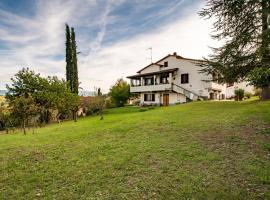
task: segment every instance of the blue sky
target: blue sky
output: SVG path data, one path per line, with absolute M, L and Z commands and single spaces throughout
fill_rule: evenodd
M 106 92 L 116 79 L 132 74 L 149 63 L 149 52 L 145 51 L 149 46 L 153 47 L 153 54 L 154 60 L 166 55 L 175 51 L 184 56 L 199 58 L 206 55 L 209 51 L 207 46 L 212 42 L 209 36 L 210 30 L 210 23 L 199 18 L 197 14 L 204 4 L 204 0 L 75 0 L 0 0 L 0 65 L 1 69 L 0 80 L 0 89 L 5 88 L 5 83 L 10 83 L 9 79 L 22 67 L 28 67 L 45 76 L 50 75 L 55 75 L 65 78 L 65 63 L 64 59 L 65 45 L 65 23 L 75 27 L 78 49 L 82 52 L 79 56 L 79 76 L 82 88 L 92 91 L 94 87 L 100 87 Z

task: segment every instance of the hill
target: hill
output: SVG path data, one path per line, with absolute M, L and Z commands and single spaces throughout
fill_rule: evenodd
M 50 199 L 270 199 L 270 102 L 247 101 L 249 102 L 196 102 L 183 105 L 151 109 L 143 109 L 130 107 L 108 110 L 102 121 L 97 117 L 90 117 L 82 118 L 76 123 L 70 121 L 60 124 L 55 124 L 39 129 L 34 132 L 30 131 L 25 137 L 21 134 L 0 135 L 0 199 L 33 199 L 37 198 Z

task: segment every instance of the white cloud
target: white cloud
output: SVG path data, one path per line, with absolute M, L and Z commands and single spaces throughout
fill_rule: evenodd
M 104 92 L 108 91 L 110 87 L 118 78 L 133 74 L 150 62 L 149 57 L 149 53 L 145 49 L 153 46 L 153 55 L 154 61 L 170 53 L 177 52 L 184 57 L 199 58 L 205 56 L 210 52 L 208 46 L 213 43 L 209 36 L 210 22 L 201 20 L 197 14 L 197 8 L 181 11 L 182 12 L 188 13 L 180 19 L 176 19 L 165 25 L 161 25 L 155 30 L 129 38 L 124 41 L 116 42 L 108 46 L 104 46 L 103 42 L 108 32 L 107 26 L 112 24 L 118 20 L 118 16 L 114 16 L 110 15 L 111 10 L 124 2 L 124 0 L 108 0 L 99 8 L 97 0 L 63 0 L 47 1 L 39 0 L 36 6 L 36 15 L 31 18 L 23 17 L 0 9 L 0 21 L 9 25 L 9 28 L 3 29 L 0 23 L 0 36 L 8 45 L 8 49 L 0 49 L 0 89 L 4 88 L 4 83 L 10 83 L 9 79 L 19 70 L 23 67 L 28 67 L 45 76 L 50 75 L 56 75 L 62 78 L 65 78 L 65 59 L 58 60 L 54 57 L 65 53 L 65 29 L 64 24 L 68 22 L 75 27 L 77 37 L 78 51 L 83 50 L 83 54 L 79 54 L 78 60 L 79 70 L 79 76 L 82 87 L 87 90 L 93 90 L 94 87 L 101 87 Z M 78 31 L 77 27 L 85 27 L 91 29 L 94 27 L 99 27 L 97 34 L 90 39 L 87 33 Z M 156 12 L 156 17 L 166 16 L 173 12 L 179 12 L 174 9 L 168 10 L 169 14 L 160 12 Z M 179 5 L 184 1 L 180 0 Z M 112 35 L 114 30 L 110 30 Z M 127 29 L 131 28 L 124 26 Z
M 119 42 L 110 46 L 105 47 L 95 54 L 80 58 L 80 69 L 79 70 L 83 88 L 87 88 L 95 86 L 100 86 L 104 91 L 108 91 L 109 87 L 119 78 L 134 74 L 141 68 L 149 64 L 150 63 L 149 56 L 149 52 L 145 50 L 149 47 L 153 47 L 153 62 L 171 53 L 176 52 L 182 56 L 192 58 L 201 58 L 208 55 L 210 52 L 209 46 L 215 45 L 210 36 L 209 30 L 211 29 L 211 24 L 209 21 L 205 21 L 199 18 L 195 11 L 191 15 L 167 25 L 148 33 L 140 35 L 125 41 Z

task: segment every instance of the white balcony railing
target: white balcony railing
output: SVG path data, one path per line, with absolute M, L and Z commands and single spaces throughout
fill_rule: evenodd
M 159 84 L 157 85 L 151 85 L 135 86 L 131 86 L 130 88 L 130 92 L 135 92 L 133 93 L 140 92 L 147 92 L 158 91 L 162 91 L 171 90 L 172 88 L 171 84 Z

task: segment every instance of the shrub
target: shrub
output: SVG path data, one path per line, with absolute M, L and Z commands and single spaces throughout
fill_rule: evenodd
M 94 98 L 93 96 L 89 102 L 87 109 L 87 115 L 100 114 L 102 114 L 103 111 L 105 106 L 105 101 L 103 96 L 95 96 Z
M 253 94 L 249 92 L 245 92 L 245 96 L 248 100 L 252 95 Z
M 238 101 L 242 101 L 244 97 L 244 90 L 242 89 L 237 89 L 234 91 L 235 95 L 235 100 Z
M 254 95 L 259 97 L 260 99 L 261 95 L 262 89 L 258 88 L 256 89 L 255 90 L 255 94 Z

